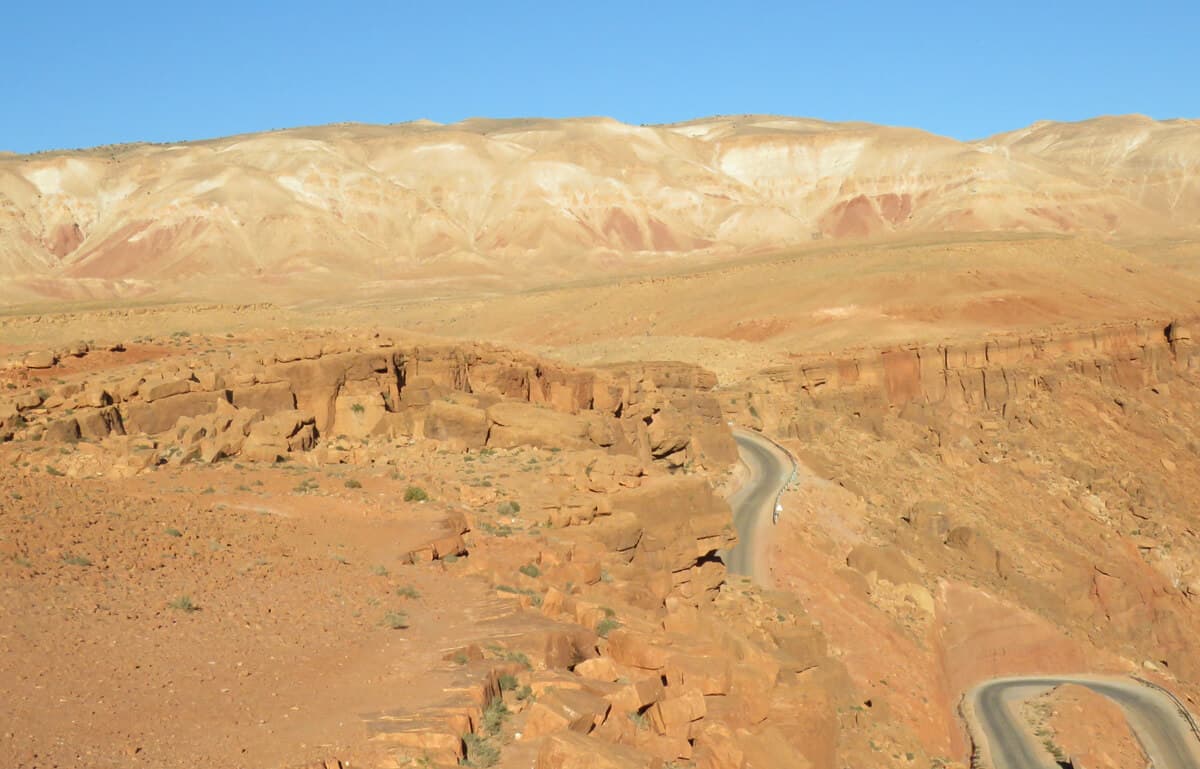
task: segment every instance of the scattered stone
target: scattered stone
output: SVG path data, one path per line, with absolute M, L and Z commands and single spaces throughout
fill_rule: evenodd
M 48 369 L 54 367 L 58 362 L 58 357 L 54 352 L 43 350 L 27 353 L 23 361 L 23 365 L 29 369 Z

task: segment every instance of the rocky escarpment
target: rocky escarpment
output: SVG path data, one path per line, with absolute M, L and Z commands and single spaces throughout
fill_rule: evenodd
M 462 521 L 462 543 L 471 553 L 464 570 L 488 580 L 500 597 L 520 607 L 522 631 L 491 644 L 475 644 L 447 651 L 446 661 L 458 676 L 448 700 L 429 707 L 410 702 L 366 717 L 369 732 L 398 762 L 481 763 L 494 750 L 519 757 L 502 765 L 534 765 L 542 769 L 597 767 L 657 767 L 688 762 L 709 769 L 739 769 L 750 766 L 829 766 L 836 758 L 839 739 L 838 706 L 851 702 L 843 669 L 828 655 L 823 634 L 794 599 L 731 583 L 717 553 L 734 543 L 729 509 L 703 477 L 648 474 L 628 463 L 585 454 L 575 458 L 554 485 L 576 487 L 569 504 L 496 516 L 479 506 Z M 424 568 L 439 568 L 433 559 L 414 558 Z M 566 507 L 573 515 L 555 515 Z
M 759 421 L 780 435 L 796 434 L 805 411 L 814 407 L 868 407 L 905 410 L 911 414 L 932 409 L 1011 417 L 1019 413 L 1022 400 L 1033 392 L 1055 389 L 1060 373 L 1073 372 L 1102 384 L 1133 389 L 1169 381 L 1179 374 L 1200 369 L 1200 352 L 1193 342 L 1191 329 L 1197 325 L 1197 318 L 1120 324 L 1033 336 L 1005 336 L 975 342 L 902 346 L 848 353 L 841 356 L 802 358 L 792 364 L 764 370 L 745 387 L 749 399 L 723 399 L 725 409 L 750 422 Z
M 99 444 L 104 450 L 89 455 L 119 457 L 119 471 L 128 472 L 163 462 L 216 461 L 230 456 L 269 461 L 318 447 L 326 461 L 345 461 L 347 442 L 371 438 L 432 439 L 460 450 L 528 446 L 557 449 L 599 449 L 677 468 L 687 465 L 728 466 L 737 453 L 710 389 L 717 383 L 711 374 L 687 365 L 650 364 L 600 371 L 576 369 L 479 345 L 401 345 L 384 336 L 353 343 L 319 338 L 268 351 L 206 356 L 181 364 L 118 367 L 45 385 L 35 374 L 52 370 L 61 357 L 87 355 L 88 345 L 80 342 L 69 350 L 32 352 L 10 362 L 10 395 L 0 405 L 0 437 L 9 440 Z

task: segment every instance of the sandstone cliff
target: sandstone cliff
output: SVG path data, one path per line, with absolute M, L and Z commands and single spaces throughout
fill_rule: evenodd
M 27 354 L 9 362 L 8 370 L 29 387 L 0 401 L 0 441 L 35 439 L 58 442 L 97 441 L 110 448 L 110 459 L 124 455 L 114 472 L 134 472 L 157 463 L 215 462 L 231 456 L 272 461 L 319 446 L 336 460 L 338 449 L 322 438 L 359 440 L 397 438 L 428 439 L 462 451 L 529 446 L 551 449 L 594 450 L 627 455 L 675 469 L 694 466 L 720 469 L 736 460 L 736 449 L 712 391 L 717 379 L 710 373 L 688 364 L 637 364 L 605 370 L 579 369 L 483 345 L 455 344 L 400 345 L 390 337 L 378 336 L 352 341 L 318 336 L 264 351 L 249 349 L 179 362 L 172 366 L 136 365 L 61 381 L 53 388 L 41 386 L 29 375 L 53 371 L 61 360 L 87 357 L 88 343 Z M 138 453 L 130 466 L 128 449 L 133 436 L 153 437 L 153 451 Z M 118 363 L 126 348 L 118 344 L 106 352 Z

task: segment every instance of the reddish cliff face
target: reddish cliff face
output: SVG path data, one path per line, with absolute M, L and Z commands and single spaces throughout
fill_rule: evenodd
M 1200 354 L 1192 342 L 1191 331 L 1198 319 L 1190 319 L 1105 325 L 1092 329 L 1027 336 L 1014 335 L 973 343 L 921 345 L 862 351 L 844 356 L 800 358 L 795 364 L 768 369 L 754 379 L 758 391 L 756 408 L 771 427 L 788 433 L 791 415 L 823 400 L 844 403 L 859 402 L 883 408 L 909 408 L 1005 414 L 1030 393 L 1055 389 L 1056 373 L 1073 372 L 1104 385 L 1133 389 L 1165 382 L 1200 369 Z

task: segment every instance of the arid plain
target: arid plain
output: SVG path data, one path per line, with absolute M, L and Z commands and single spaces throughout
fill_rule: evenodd
M 601 119 L 323 126 L 192 143 L 0 156 L 0 753 L 15 767 L 387 767 L 459 764 L 548 769 L 675 765 L 708 769 L 967 766 L 972 745 L 959 705 L 970 687 L 997 675 L 1137 673 L 1193 704 L 1199 695 L 1200 361 L 1200 122 L 1121 116 L 1072 124 L 1044 123 L 968 144 L 910 129 L 748 115 L 641 128 Z M 732 429 L 760 430 L 799 460 L 777 521 L 754 544 L 755 578 L 728 573 L 720 558 L 736 541 L 728 498 L 744 481 Z M 1026 704 L 1021 714 L 1038 743 L 1097 767 L 1127 767 L 1140 750 L 1118 712 L 1069 685 Z

